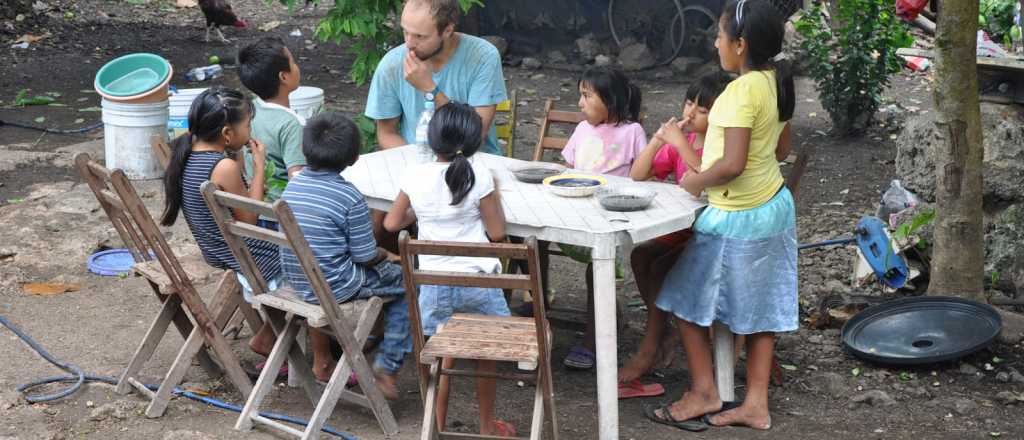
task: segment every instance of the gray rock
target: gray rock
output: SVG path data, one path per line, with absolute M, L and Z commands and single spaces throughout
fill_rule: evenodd
M 820 335 L 810 335 L 812 336 L 808 337 L 808 342 L 813 344 L 817 344 L 819 345 L 823 343 L 824 341 L 823 337 Z
M 15 392 L 12 391 L 0 393 L 0 411 L 5 411 L 17 406 L 23 402 L 19 394 Z
M 996 309 L 999 313 L 1002 319 L 1002 328 L 998 338 L 999 341 L 1008 345 L 1014 345 L 1024 340 L 1024 315 L 1005 311 L 1000 309 Z
M 612 57 L 604 54 L 595 56 L 595 66 L 602 67 L 612 65 L 616 60 Z
M 1005 372 L 998 372 L 995 377 L 997 381 L 1004 383 L 1008 383 L 1010 381 L 1010 377 L 1009 373 Z
M 709 74 L 714 73 L 721 72 L 721 68 L 720 64 L 717 60 L 713 60 L 708 62 L 701 66 L 692 73 L 693 78 L 699 78 Z
M 603 50 L 602 46 L 591 36 L 586 36 L 576 40 L 575 42 L 577 50 L 582 58 L 586 61 L 592 60 L 599 56 Z
M 798 335 L 788 333 L 777 336 L 775 345 L 777 350 L 791 350 L 797 348 L 800 344 L 800 339 Z
M 965 375 L 974 375 L 979 372 L 978 368 L 970 364 L 964 363 L 959 366 L 959 373 Z
M 1010 391 L 1002 391 L 997 393 L 995 397 L 998 402 L 1005 405 L 1009 405 L 1017 403 L 1022 400 L 1016 394 Z
M 642 43 L 635 43 L 624 47 L 620 51 L 618 55 L 618 60 L 623 69 L 629 71 L 634 71 L 643 70 L 652 67 L 655 63 L 654 56 L 648 47 Z
M 838 398 L 846 394 L 849 388 L 846 382 L 846 378 L 840 374 L 832 372 L 827 372 L 822 374 L 815 379 L 819 386 L 819 389 L 834 398 Z
M 128 418 L 128 413 L 126 410 L 125 405 L 119 404 L 122 402 L 111 402 L 113 403 L 108 403 L 95 408 L 90 414 L 90 419 L 96 421 L 106 420 L 106 419 L 111 418 L 121 420 Z
M 971 414 L 978 408 L 978 404 L 972 400 L 964 398 L 960 398 L 952 400 L 953 411 L 962 416 Z
M 896 401 L 886 392 L 879 390 L 872 390 L 853 396 L 851 400 L 855 403 L 865 403 L 874 406 L 888 406 L 895 405 Z
M 487 41 L 491 43 L 498 51 L 499 55 L 503 57 L 507 53 L 508 47 L 508 42 L 505 38 L 498 36 L 483 36 L 482 38 Z
M 672 61 L 671 65 L 672 69 L 679 73 L 690 75 L 705 63 L 702 59 L 694 57 L 679 57 Z
M 1017 383 L 1024 384 L 1024 374 L 1019 373 L 1019 372 L 1014 371 L 1010 373 L 1010 379 L 1012 382 Z
M 548 60 L 553 63 L 565 63 L 567 60 L 566 56 L 562 52 L 558 51 L 550 51 L 547 56 Z
M 544 64 L 540 60 L 531 57 L 527 57 L 522 59 L 522 67 L 528 69 L 539 69 Z

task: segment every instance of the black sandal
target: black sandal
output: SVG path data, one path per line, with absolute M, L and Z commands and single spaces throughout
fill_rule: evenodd
M 723 403 L 722 408 L 718 411 L 705 414 L 700 418 L 701 422 L 711 427 L 723 427 L 728 425 L 716 425 L 711 422 L 711 418 L 717 415 L 722 413 L 742 406 L 743 401 L 728 401 Z
M 701 432 L 709 429 L 709 425 L 702 421 L 703 416 L 694 417 L 683 421 L 677 420 L 673 417 L 669 408 L 672 406 L 672 403 L 665 403 L 659 407 L 645 406 L 644 410 L 645 416 L 653 422 L 673 427 L 690 432 Z M 657 412 L 660 408 L 662 414 L 659 416 Z

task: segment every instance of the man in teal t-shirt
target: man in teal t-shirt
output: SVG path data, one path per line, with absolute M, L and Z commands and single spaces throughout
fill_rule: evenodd
M 369 91 L 365 115 L 377 121 L 377 140 L 383 150 L 415 142 L 415 129 L 428 96 L 432 97 L 437 108 L 452 100 L 463 102 L 473 106 L 482 118 L 486 135 L 481 151 L 500 155 L 495 130 L 492 124 L 497 104 L 507 99 L 500 56 L 496 48 L 486 40 L 453 31 L 461 13 L 458 0 L 408 0 L 403 8 L 401 22 L 405 43 L 392 49 L 383 57 L 374 74 Z

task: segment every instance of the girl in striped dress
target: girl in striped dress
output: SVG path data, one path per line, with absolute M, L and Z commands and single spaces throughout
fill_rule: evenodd
M 181 211 L 206 262 L 214 267 L 233 270 L 241 275 L 240 268 L 223 237 L 200 191 L 200 186 L 209 179 L 225 191 L 262 201 L 264 193 L 264 176 L 258 172 L 247 186 L 242 174 L 243 166 L 238 160 L 228 156 L 228 152 L 236 153 L 248 145 L 257 169 L 263 169 L 265 149 L 262 143 L 250 137 L 253 110 L 251 102 L 239 91 L 222 87 L 213 87 L 199 95 L 191 106 L 188 120 L 190 132 L 174 140 L 172 147 L 172 157 L 165 174 L 165 205 L 161 220 L 162 225 L 169 226 L 174 224 Z M 250 251 L 261 273 L 273 289 L 280 278 L 279 248 L 276 244 L 252 239 L 245 239 Z M 267 355 L 273 344 L 274 336 L 271 328 L 265 323 L 250 342 L 250 347 L 259 354 Z M 236 220 L 252 224 L 258 223 L 257 214 L 233 209 L 233 215 Z M 247 301 L 252 300 L 248 281 L 239 275 Z

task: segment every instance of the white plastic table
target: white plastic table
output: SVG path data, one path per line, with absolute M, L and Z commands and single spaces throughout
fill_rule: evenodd
M 539 240 L 591 247 L 593 262 L 593 281 L 595 301 L 596 359 L 600 440 L 618 439 L 617 346 L 616 300 L 614 264 L 617 246 L 630 247 L 634 244 L 690 227 L 698 209 L 704 206 L 704 202 L 690 195 L 675 185 L 655 182 L 635 182 L 627 178 L 604 176 L 610 185 L 640 185 L 656 191 L 657 195 L 649 209 L 635 212 L 611 212 L 602 208 L 595 197 L 579 198 L 566 198 L 555 195 L 541 185 L 517 181 L 509 170 L 525 165 L 524 161 L 479 152 L 472 159 L 484 163 L 496 176 L 506 219 L 508 234 L 521 237 L 534 236 Z M 370 208 L 388 212 L 399 191 L 398 185 L 406 167 L 423 160 L 412 145 L 364 155 L 341 174 L 364 194 Z

